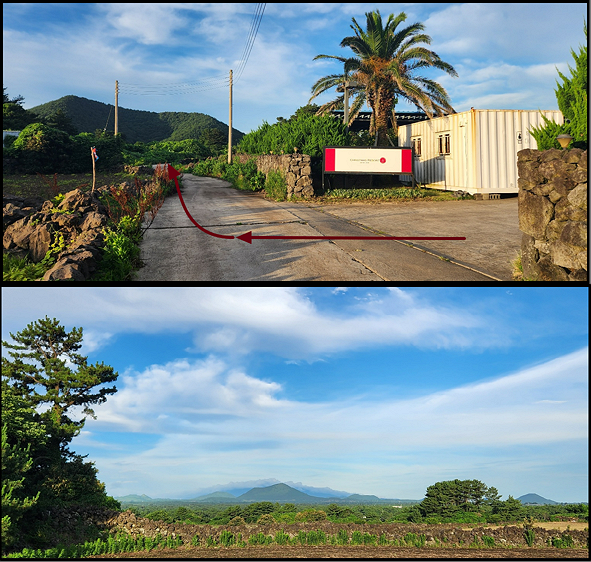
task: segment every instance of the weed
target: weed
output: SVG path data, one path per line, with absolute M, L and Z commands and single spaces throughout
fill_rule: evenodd
M 485 546 L 489 548 L 493 548 L 495 546 L 495 542 L 493 537 L 488 536 L 484 535 L 482 538 L 482 540 Z

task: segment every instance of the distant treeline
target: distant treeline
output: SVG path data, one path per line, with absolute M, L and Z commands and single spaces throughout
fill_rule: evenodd
M 192 504 L 164 506 L 160 504 L 133 505 L 122 503 L 122 509 L 129 509 L 137 515 L 149 519 L 171 523 L 202 524 L 219 525 L 266 522 L 287 523 L 318 521 L 324 520 L 339 523 L 373 524 L 397 522 L 406 523 L 484 523 L 521 522 L 528 517 L 540 521 L 557 521 L 574 518 L 580 521 L 588 521 L 588 505 L 582 504 L 524 506 L 517 500 L 499 501 L 496 506 L 483 506 L 477 511 L 458 510 L 452 514 L 442 515 L 435 512 L 427 512 L 424 505 L 418 504 L 400 507 L 380 504 L 362 505 L 340 505 L 336 504 L 298 505 L 291 503 L 256 502 L 246 505 L 200 505 Z

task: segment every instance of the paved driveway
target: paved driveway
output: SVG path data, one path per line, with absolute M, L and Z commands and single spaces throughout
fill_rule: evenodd
M 520 251 L 522 235 L 518 227 L 518 197 L 504 199 L 483 201 L 467 200 L 428 202 L 415 201 L 411 202 L 349 203 L 330 205 L 307 203 L 311 207 L 323 212 L 392 236 L 466 236 L 466 242 L 459 243 L 443 241 L 421 241 L 414 244 L 417 248 L 421 248 L 488 275 L 499 280 L 512 281 L 512 262 Z
M 438 202 L 324 205 L 313 202 L 272 202 L 258 194 L 236 191 L 221 180 L 184 175 L 183 180 L 183 198 L 191 215 L 201 226 L 221 235 L 238 236 L 250 231 L 258 236 L 370 236 L 377 232 L 392 236 L 467 236 L 467 241 L 422 242 L 421 250 L 407 242 L 352 240 L 253 240 L 251 245 L 239 239 L 223 239 L 212 237 L 195 227 L 185 213 L 177 195 L 167 198 L 154 223 L 145 235 L 141 248 L 141 257 L 145 264 L 138 274 L 137 281 L 199 281 L 222 282 L 228 281 L 297 282 L 351 281 L 358 282 L 382 281 L 485 282 L 512 278 L 509 263 L 519 249 L 520 236 L 517 227 L 517 200 Z

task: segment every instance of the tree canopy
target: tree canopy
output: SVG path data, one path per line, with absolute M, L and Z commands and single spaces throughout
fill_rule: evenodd
M 68 332 L 57 320 L 46 317 L 27 325 L 25 329 L 11 335 L 12 342 L 3 341 L 2 345 L 9 352 L 2 359 L 2 543 L 7 546 L 23 544 L 33 540 L 43 522 L 43 514 L 49 506 L 83 504 L 119 507 L 118 503 L 106 495 L 104 484 L 97 480 L 97 470 L 91 462 L 85 462 L 83 457 L 70 451 L 67 446 L 83 427 L 86 417 L 95 415 L 91 406 L 102 403 L 117 390 L 115 386 L 108 387 L 102 386 L 119 378 L 113 368 L 103 363 L 89 365 L 86 357 L 80 354 L 83 338 L 83 328 L 74 328 Z M 23 523 L 26 511 L 27 523 Z
M 428 49 L 423 45 L 430 45 L 432 39 L 424 33 L 424 23 L 415 23 L 405 27 L 400 27 L 408 16 L 403 12 L 397 15 L 390 14 L 385 24 L 379 10 L 366 13 L 366 29 L 362 28 L 354 18 L 351 27 L 356 35 L 343 38 L 340 47 L 349 47 L 355 56 L 349 58 L 327 55 L 318 55 L 313 59 L 334 59 L 343 63 L 343 73 L 328 75 L 318 80 L 312 87 L 312 99 L 334 87 L 340 92 L 344 92 L 345 83 L 350 82 L 349 92 L 354 99 L 350 116 L 351 123 L 366 102 L 373 112 L 371 130 L 376 136 L 376 144 L 383 145 L 388 143 L 386 134 L 390 117 L 395 124 L 394 109 L 399 98 L 404 98 L 431 117 L 455 112 L 445 89 L 435 81 L 417 73 L 424 68 L 436 68 L 456 77 L 457 73 L 452 65 L 442 60 L 434 51 Z M 323 105 L 320 112 L 344 108 L 344 94 Z

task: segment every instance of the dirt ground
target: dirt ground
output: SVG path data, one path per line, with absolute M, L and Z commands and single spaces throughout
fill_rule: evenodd
M 148 552 L 127 553 L 97 556 L 92 558 L 141 558 L 214 559 L 218 558 L 247 559 L 307 558 L 316 559 L 371 559 L 375 558 L 386 559 L 400 558 L 405 559 L 423 558 L 438 559 L 464 559 L 485 558 L 528 559 L 560 558 L 565 559 L 589 559 L 589 551 L 585 549 L 529 548 L 493 548 L 489 549 L 451 548 L 416 548 L 377 546 L 288 546 L 282 545 L 252 546 L 243 547 L 221 547 L 215 548 L 186 546 L 175 549 L 158 549 Z
M 588 529 L 589 525 L 588 522 L 576 522 L 561 521 L 557 522 L 535 522 L 533 527 L 540 527 L 549 530 L 555 530 L 566 531 L 568 527 L 571 530 L 583 530 Z M 488 525 L 484 527 L 488 529 L 493 529 L 503 527 L 496 525 Z M 463 527 L 462 530 L 470 530 L 474 527 Z

